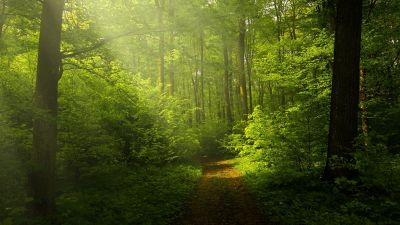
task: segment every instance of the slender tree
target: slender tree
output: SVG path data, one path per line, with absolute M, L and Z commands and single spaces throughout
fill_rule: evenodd
M 4 26 L 5 26 L 6 18 L 7 8 L 7 4 L 6 0 L 2 0 L 0 3 L 0 40 L 2 39 Z
M 205 113 L 205 101 L 204 82 L 204 32 L 202 29 L 200 32 L 200 68 L 201 88 L 201 110 L 202 121 L 204 121 L 206 116 Z
M 165 4 L 164 0 L 155 0 L 155 2 L 158 12 L 158 25 L 160 30 L 159 39 L 159 79 L 161 92 L 164 93 L 165 91 L 165 35 L 163 30 L 164 28 L 164 23 L 163 19 L 164 15 L 164 8 Z
M 338 177 L 344 176 L 350 178 L 356 176 L 356 171 L 352 168 L 354 150 L 353 145 L 354 138 L 357 136 L 357 129 L 359 93 L 360 72 L 359 74 L 360 58 L 361 26 L 362 10 L 362 0 L 338 0 L 337 5 L 336 28 L 333 71 L 331 102 L 330 125 L 328 147 L 327 161 L 324 173 L 324 179 L 331 181 Z
M 253 48 L 255 41 L 255 33 L 254 29 L 250 26 L 249 27 L 250 33 L 249 31 L 246 40 L 246 48 L 245 52 L 246 52 L 245 58 L 247 70 L 248 80 L 248 87 L 249 105 L 249 112 L 252 113 L 253 109 L 253 89 L 252 72 L 253 74 L 252 67 L 254 52 Z
M 239 89 L 240 97 L 241 113 L 244 120 L 247 116 L 248 112 L 248 106 L 247 93 L 246 84 L 245 63 L 245 44 L 246 24 L 245 19 L 246 18 L 242 17 L 239 22 L 239 71 L 240 75 L 239 80 Z
M 61 57 L 60 50 L 62 17 L 64 4 L 64 0 L 44 0 L 42 10 L 40 31 L 36 85 L 34 98 L 34 102 L 36 113 L 33 124 L 33 140 L 32 163 L 33 167 L 30 176 L 30 184 L 33 198 L 32 207 L 34 215 L 45 216 L 54 212 L 55 208 L 55 167 L 57 143 L 57 121 L 56 123 L 57 110 L 58 82 L 61 76 Z
M 174 32 L 172 29 L 172 22 L 174 18 L 175 14 L 175 0 L 169 0 L 169 14 L 168 12 L 170 22 L 170 26 L 171 32 L 170 30 L 169 44 L 169 48 L 171 56 L 170 58 L 169 65 L 169 92 L 170 96 L 174 96 L 175 92 L 175 79 L 174 62 L 174 58 L 173 54 L 174 48 L 174 41 L 175 37 L 174 36 Z
M 228 49 L 225 38 L 224 39 L 224 46 L 223 50 L 224 58 L 224 103 L 227 121 L 227 122 L 229 126 L 232 124 L 233 120 L 231 108 L 230 94 L 229 91 L 230 90 L 229 85 L 229 74 L 230 76 L 229 69 L 229 62 Z

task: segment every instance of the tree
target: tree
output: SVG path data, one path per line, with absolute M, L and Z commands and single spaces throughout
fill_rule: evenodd
M 245 40 L 246 26 L 246 22 L 244 17 L 242 17 L 239 22 L 239 71 L 240 75 L 239 82 L 239 89 L 240 97 L 241 113 L 244 119 L 246 117 L 248 113 L 248 106 L 247 93 L 246 84 L 245 63 Z
M 163 95 L 165 91 L 165 41 L 165 35 L 163 30 L 164 28 L 163 14 L 165 4 L 164 0 L 155 0 L 155 2 L 158 12 L 158 25 L 160 30 L 159 37 L 159 70 L 160 88 Z
M 4 0 L 0 2 L 0 39 L 1 39 L 3 35 L 3 31 L 6 20 L 7 5 L 5 0 Z
M 202 29 L 200 32 L 200 67 L 201 85 L 201 111 L 202 121 L 204 121 L 206 116 L 205 115 L 205 103 L 204 84 L 204 32 Z
M 31 189 L 33 198 L 32 207 L 34 214 L 42 216 L 50 214 L 55 210 L 55 157 L 57 146 L 57 121 L 56 123 L 57 111 L 58 81 L 61 75 L 61 55 L 60 50 L 62 17 L 64 4 L 64 0 L 45 0 L 43 3 L 40 32 L 39 47 L 35 93 L 34 98 L 34 102 L 37 112 L 34 119 L 33 126 L 33 143 L 32 162 L 33 166 L 30 178 Z
M 359 94 L 359 88 L 360 76 L 359 72 L 360 58 L 361 29 L 362 9 L 362 0 L 338 0 L 337 5 L 336 27 L 333 71 L 331 100 L 330 123 L 327 160 L 323 178 L 330 181 L 342 176 L 349 178 L 356 176 L 356 171 L 352 168 L 354 148 L 353 145 L 354 139 L 357 135 L 357 129 Z
M 231 108 L 230 91 L 229 84 L 230 86 L 229 77 L 230 74 L 229 69 L 229 61 L 228 48 L 226 43 L 226 39 L 225 37 L 223 38 L 224 44 L 223 50 L 224 58 L 224 103 L 227 121 L 228 125 L 231 126 L 233 119 Z

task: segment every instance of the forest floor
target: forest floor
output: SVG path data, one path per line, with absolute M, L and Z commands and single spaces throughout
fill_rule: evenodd
M 233 168 L 234 164 L 233 160 L 215 160 L 204 158 L 202 160 L 203 174 L 193 195 L 184 213 L 181 223 L 183 225 L 266 225 L 268 224 L 258 209 L 256 204 L 250 195 L 241 178 L 240 172 Z

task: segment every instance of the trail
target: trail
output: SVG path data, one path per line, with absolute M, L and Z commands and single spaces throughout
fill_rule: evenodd
M 190 202 L 181 222 L 182 225 L 267 225 L 261 214 L 255 204 L 243 183 L 239 172 L 233 168 L 233 162 L 229 160 L 212 161 L 208 160 L 203 163 L 203 174 L 199 182 L 195 193 Z

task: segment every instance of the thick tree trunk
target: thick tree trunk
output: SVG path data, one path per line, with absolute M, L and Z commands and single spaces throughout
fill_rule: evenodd
M 357 127 L 359 95 L 359 84 L 360 76 L 359 72 L 360 58 L 361 27 L 362 9 L 362 0 L 337 0 L 337 7 L 335 46 L 333 73 L 331 102 L 330 125 L 329 135 L 327 161 L 324 173 L 324 180 L 332 181 L 338 177 L 343 177 L 352 178 L 357 174 L 354 168 L 353 155 L 354 153 L 353 142 L 357 134 Z
M 229 63 L 228 48 L 226 44 L 226 42 L 224 39 L 224 51 L 223 49 L 224 57 L 224 102 L 226 115 L 228 126 L 232 126 L 231 125 L 233 121 L 232 113 L 231 109 L 231 105 L 229 89 Z
M 240 101 L 242 118 L 247 120 L 248 111 L 248 107 L 246 83 L 245 66 L 245 41 L 246 25 L 245 20 L 243 17 L 239 22 L 239 71 L 240 75 L 239 86 Z
M 37 216 L 45 216 L 54 212 L 55 208 L 55 170 L 57 142 L 57 108 L 58 84 L 61 74 L 61 55 L 60 51 L 61 35 L 62 16 L 64 4 L 64 0 L 45 0 L 43 3 L 40 32 L 37 73 L 34 100 L 34 104 L 36 112 L 33 124 L 33 133 L 32 170 L 30 176 L 30 184 L 33 200 L 32 205 L 33 214 Z

